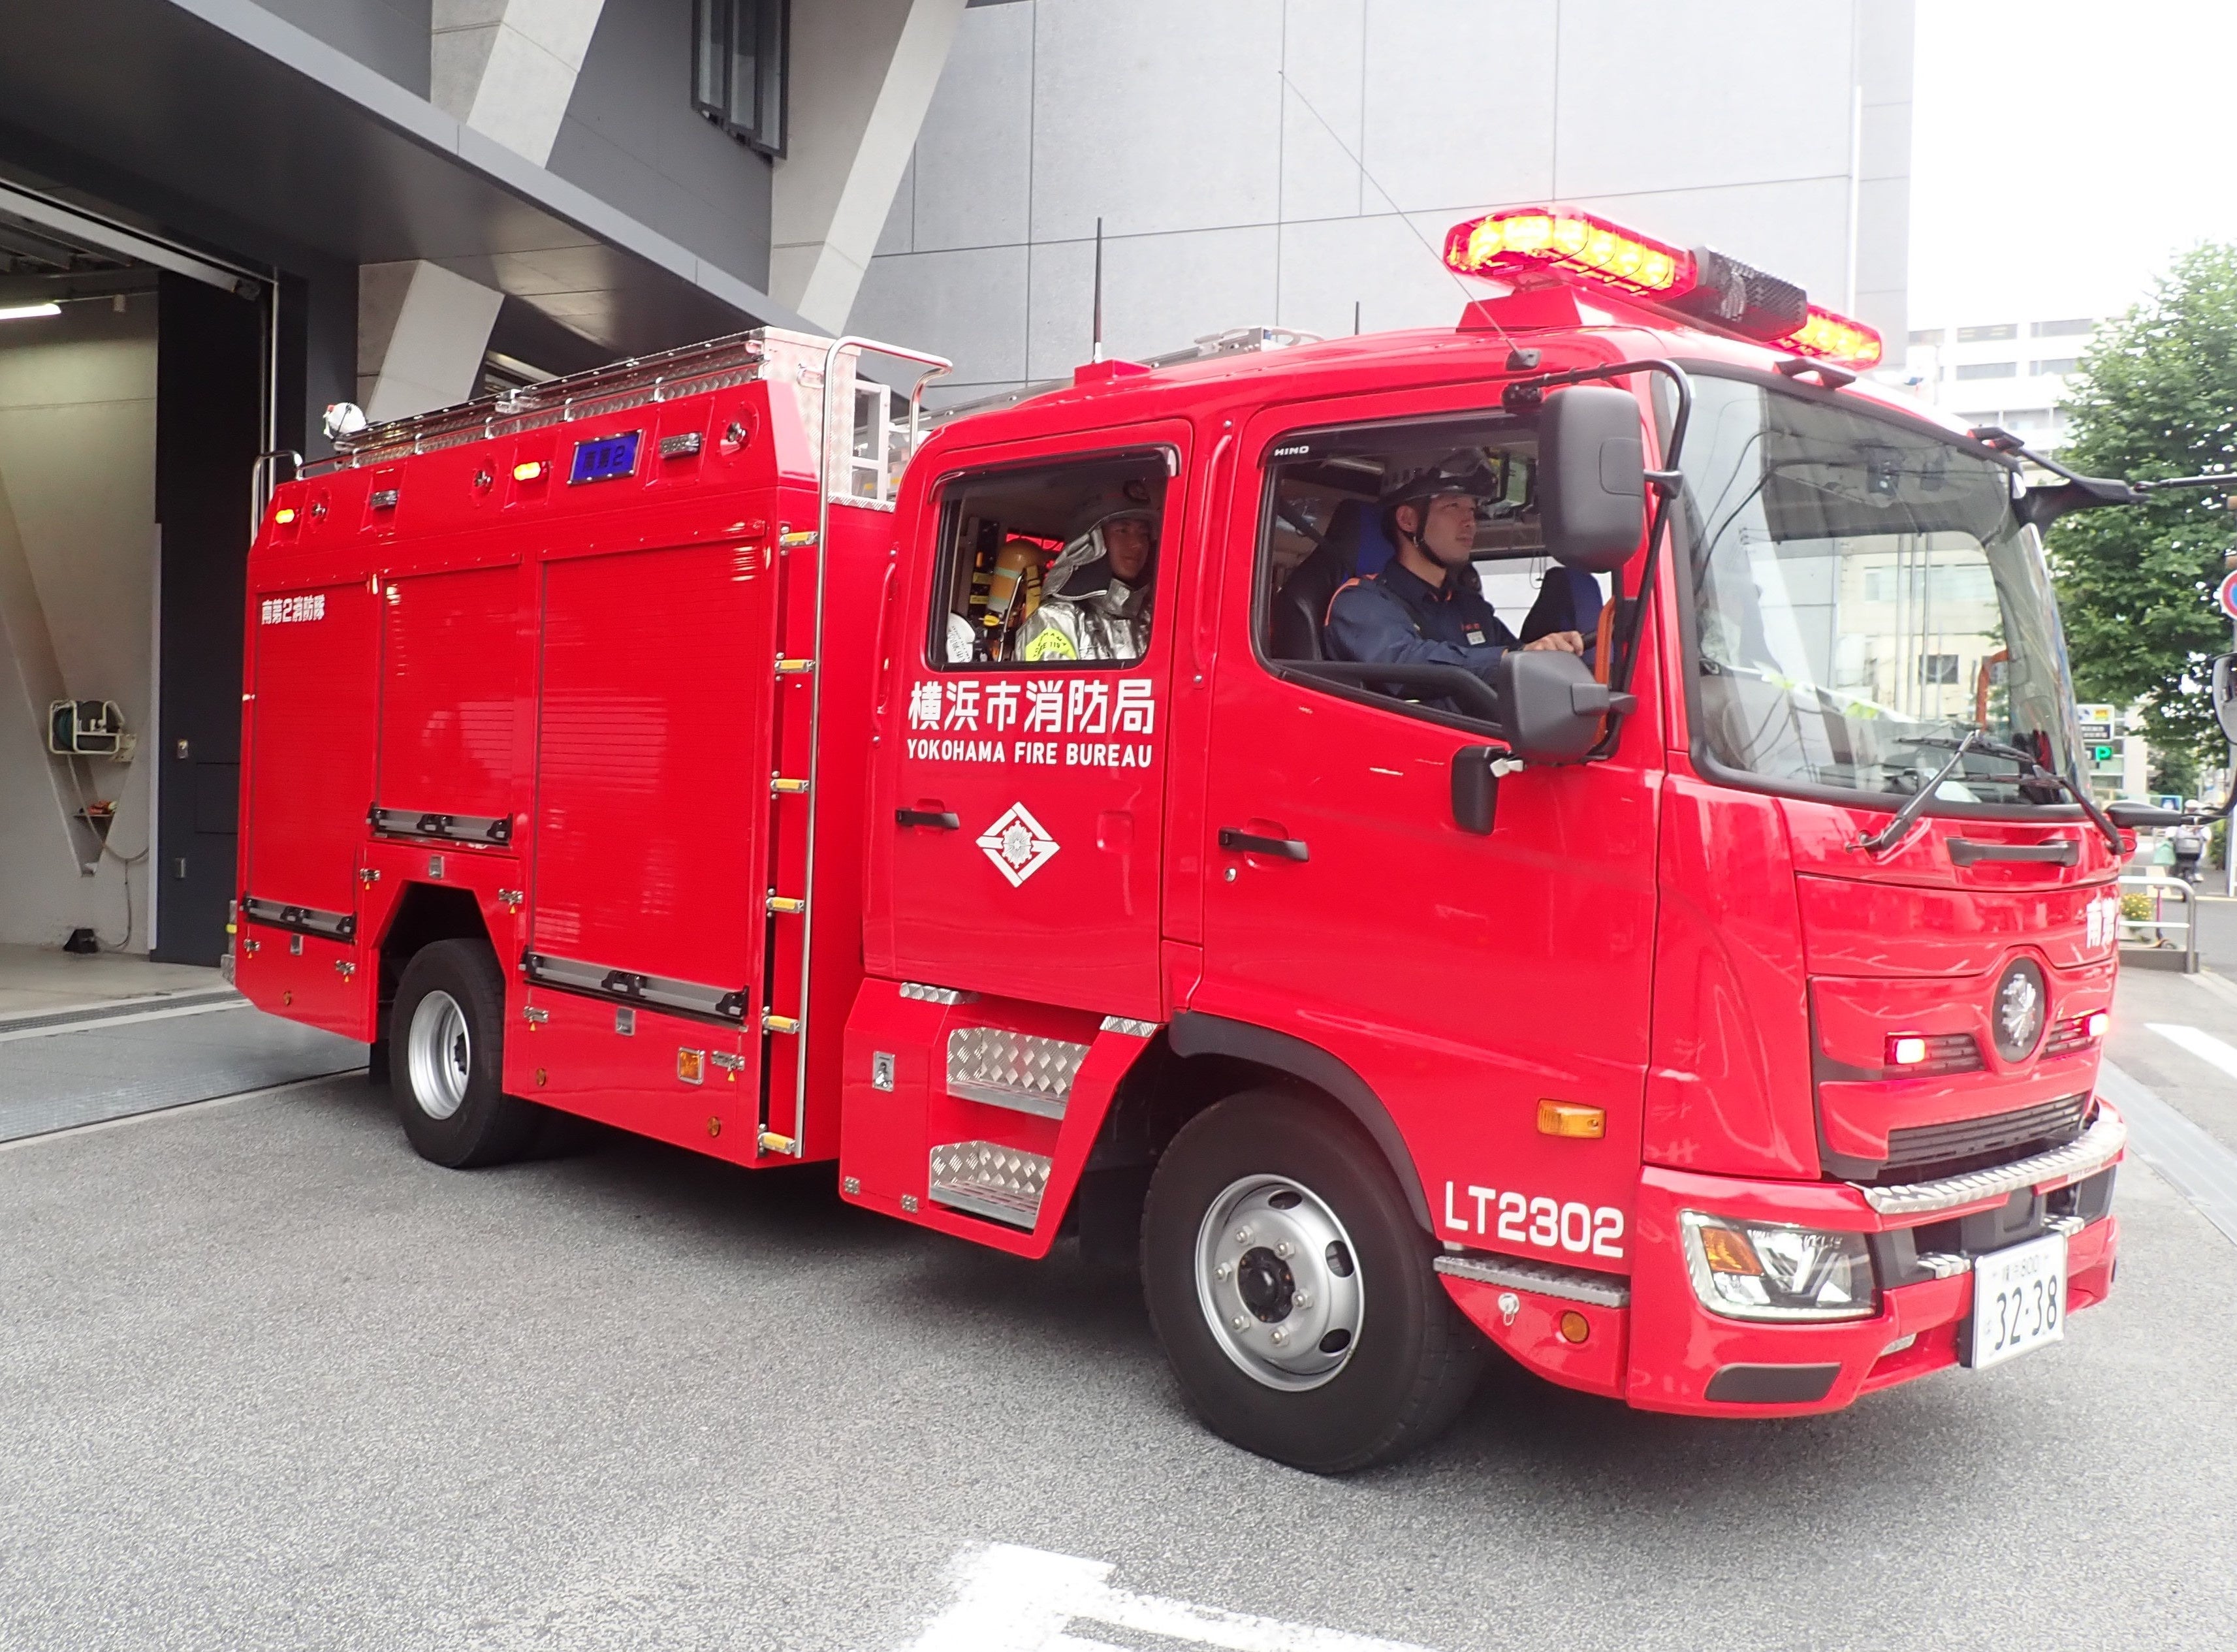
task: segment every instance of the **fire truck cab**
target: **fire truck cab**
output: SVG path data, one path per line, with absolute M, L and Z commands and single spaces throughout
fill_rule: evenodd
M 525 1150 L 545 1109 L 579 1114 L 755 1167 L 834 1160 L 846 1200 L 1028 1258 L 1073 1233 L 1090 1252 L 1138 1257 L 1151 1314 L 1191 1404 L 1231 1440 L 1322 1471 L 1385 1460 L 1450 1420 L 1493 1344 L 1550 1380 L 1652 1409 L 1732 1417 L 1805 1414 L 1949 1365 L 1988 1366 L 2051 1341 L 2112 1283 L 2122 1120 L 2094 1092 L 2114 976 L 2119 834 L 2078 789 L 2074 700 L 2033 498 L 2013 457 L 1856 378 L 1878 340 L 1763 272 L 1557 208 L 1460 225 L 1447 261 L 1501 283 L 1450 329 L 1318 341 L 1248 330 L 1152 363 L 1105 362 L 932 427 L 858 366 L 883 346 L 762 332 L 366 432 L 276 492 L 253 553 L 236 978 L 257 1004 L 372 1042 L 415 1147 L 444 1164 L 492 1164 Z

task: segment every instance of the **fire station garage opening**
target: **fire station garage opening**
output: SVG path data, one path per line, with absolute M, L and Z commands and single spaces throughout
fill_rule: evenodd
M 1607 578 L 1561 568 L 1545 554 L 1535 489 L 1536 433 L 1524 422 L 1496 416 L 1403 425 L 1382 425 L 1303 433 L 1281 438 L 1273 447 L 1261 550 L 1259 646 L 1268 660 L 1308 662 L 1347 657 L 1329 635 L 1330 613 L 1336 595 L 1349 582 L 1382 578 L 1396 560 L 1400 509 L 1444 494 L 1458 494 L 1474 502 L 1465 520 L 1455 512 L 1439 526 L 1440 549 L 1468 558 L 1451 577 L 1475 584 L 1512 637 L 1486 635 L 1482 641 L 1531 640 L 1557 631 L 1577 631 L 1590 647 L 1608 589 Z
M 947 484 L 943 492 L 940 552 L 928 657 L 934 665 L 1046 669 L 1075 664 L 1132 664 L 1148 651 L 1157 568 L 1165 553 L 1164 507 L 1171 464 L 1165 451 L 1084 457 L 963 477 Z

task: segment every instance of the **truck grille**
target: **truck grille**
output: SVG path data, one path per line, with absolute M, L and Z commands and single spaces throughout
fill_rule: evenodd
M 2045 1058 L 2054 1058 L 2073 1054 L 2090 1047 L 2093 1041 L 2088 1029 L 2090 1015 L 2081 1015 L 2064 1019 L 2053 1022 L 2046 1038 L 2042 1053 Z
M 2090 1097 L 2078 1094 L 1996 1115 L 1890 1131 L 1888 1159 L 1874 1180 L 1924 1180 L 2005 1161 L 2019 1150 L 2034 1151 L 2067 1142 L 2080 1135 Z

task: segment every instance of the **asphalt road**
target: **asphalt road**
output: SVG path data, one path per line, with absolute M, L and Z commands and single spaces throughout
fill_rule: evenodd
M 1131 1282 L 1059 1259 L 1025 1265 L 841 1206 L 817 1173 L 749 1174 L 611 1135 L 571 1155 L 468 1175 L 427 1166 L 406 1150 L 380 1096 L 349 1078 L 19 1143 L 0 1154 L 0 1644 L 11 1649 L 193 1648 L 997 1648 L 1019 1565 L 1108 1579 L 1105 1622 L 1063 1646 L 1357 1648 L 1172 1606 L 1173 1602 L 1440 1649 L 2220 1647 L 2237 1636 L 2237 1249 L 2142 1166 L 2123 1172 L 2122 1285 L 2060 1345 L 1990 1373 L 1939 1375 L 1825 1419 L 1748 1425 L 1639 1415 L 1498 1369 L 1454 1433 L 1407 1464 L 1337 1482 L 1273 1467 L 1210 1437 L 1180 1408 Z

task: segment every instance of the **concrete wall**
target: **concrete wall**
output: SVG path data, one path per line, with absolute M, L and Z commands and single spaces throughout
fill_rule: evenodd
M 954 396 L 1065 373 L 1089 354 L 1093 223 L 1105 221 L 1105 337 L 1114 354 L 1152 354 L 1226 326 L 1274 322 L 1327 334 L 1369 330 L 1450 322 L 1464 298 L 1435 252 L 1449 224 L 1491 206 L 1554 199 L 1591 206 L 1682 244 L 1706 242 L 1802 282 L 1836 309 L 1850 303 L 1853 208 L 1857 309 L 1894 340 L 1904 334 L 1911 0 L 1014 0 L 968 10 L 849 327 L 956 356 Z
M 432 0 L 257 0 L 264 8 L 424 98 L 428 95 L 430 78 L 429 42 Z
M 549 169 L 759 288 L 769 281 L 771 171 L 769 160 L 731 138 L 696 112 L 690 102 L 692 0 L 607 0 L 548 162 Z
M 44 723 L 49 694 L 117 700 L 131 730 L 150 735 L 155 518 L 156 331 L 155 294 L 135 294 L 119 314 L 106 302 L 68 305 L 58 318 L 0 323 L 0 942 L 56 945 L 75 927 L 94 927 L 105 945 L 125 941 L 126 866 L 105 855 L 94 877 L 81 875 L 68 815 L 87 795 L 119 803 L 110 845 L 132 856 L 148 847 L 155 749 L 144 743 L 135 762 L 68 763 L 45 755 Z M 148 864 L 131 866 L 132 950 L 148 948 Z

